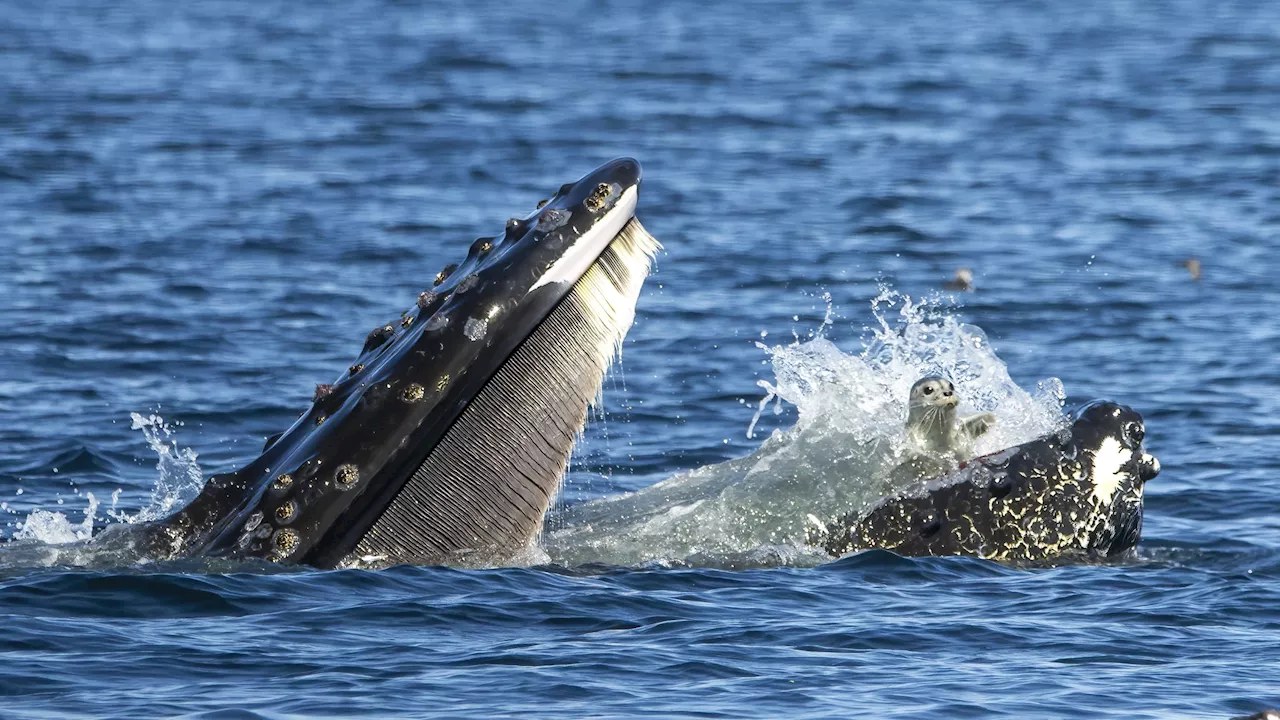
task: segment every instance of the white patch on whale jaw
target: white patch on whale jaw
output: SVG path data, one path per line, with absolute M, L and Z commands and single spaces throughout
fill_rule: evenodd
M 1093 496 L 1099 504 L 1106 505 L 1111 502 L 1116 492 L 1128 474 L 1125 470 L 1126 464 L 1130 461 L 1132 453 L 1122 445 L 1120 441 L 1111 437 L 1106 437 L 1094 453 L 1092 477 L 1093 487 Z
M 612 208 L 592 227 L 574 242 L 533 285 L 530 292 L 550 283 L 576 282 L 596 260 L 610 243 L 634 217 L 638 196 L 637 188 L 633 186 L 626 189 Z

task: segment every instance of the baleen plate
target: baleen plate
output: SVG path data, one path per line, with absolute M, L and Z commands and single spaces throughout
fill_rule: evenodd
M 361 541 L 348 560 L 363 563 L 441 563 L 471 565 L 498 565 L 533 542 L 539 533 L 591 404 L 598 398 L 603 378 L 633 321 L 635 302 L 659 245 L 633 218 L 548 316 L 514 352 L 485 385 Z

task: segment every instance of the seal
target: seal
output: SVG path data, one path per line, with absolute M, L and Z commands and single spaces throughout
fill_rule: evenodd
M 953 382 L 938 376 L 930 376 L 918 380 L 910 390 L 906 426 L 905 459 L 890 472 L 891 487 L 902 487 L 919 480 L 936 477 L 956 469 L 960 463 L 973 458 L 973 441 L 987 432 L 995 424 L 995 416 L 987 412 L 963 418 L 957 418 L 958 397 Z
M 635 303 L 659 245 L 635 219 L 641 173 L 638 162 L 623 157 L 563 187 L 530 216 L 508 220 L 503 236 L 477 239 L 464 262 L 447 266 L 397 321 L 381 324 L 367 337 L 358 359 L 334 382 L 318 386 L 311 407 L 290 428 L 268 440 L 261 455 L 238 471 L 212 476 L 196 499 L 172 516 L 143 527 L 144 547 L 157 560 L 200 555 L 335 567 L 366 563 L 496 564 L 522 551 L 536 538 L 589 409 L 633 319 Z
M 1080 408 L 1068 429 L 968 463 L 964 468 L 943 477 L 922 481 L 905 491 L 883 499 L 866 510 L 852 512 L 826 526 L 826 530 L 810 540 L 836 557 L 853 551 L 878 548 L 909 556 L 971 555 L 1004 562 L 1042 562 L 1077 556 L 1114 556 L 1135 547 L 1141 536 L 1144 484 L 1159 473 L 1159 461 L 1144 451 L 1145 428 L 1140 415 L 1128 407 L 1100 400 Z
M 915 452 L 952 456 L 958 460 L 967 460 L 972 454 L 973 441 L 987 432 L 995 424 L 995 416 L 990 413 L 983 413 L 958 419 L 957 412 L 959 398 L 951 381 L 936 375 L 918 380 L 910 390 L 906 428 L 909 446 Z

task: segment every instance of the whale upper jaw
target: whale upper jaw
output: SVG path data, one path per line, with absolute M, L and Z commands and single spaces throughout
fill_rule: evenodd
M 257 458 L 238 471 L 212 477 L 199 497 L 183 510 L 147 528 L 153 553 L 162 557 L 205 554 L 332 567 L 371 556 L 383 562 L 500 562 L 535 539 L 587 412 L 633 318 L 635 302 L 659 245 L 634 219 L 641 176 L 638 162 L 625 158 L 608 163 L 560 190 L 529 216 L 509 220 L 502 235 L 476 240 L 463 263 L 444 269 L 408 312 L 371 332 L 360 355 L 332 385 L 321 386 L 311 407 Z

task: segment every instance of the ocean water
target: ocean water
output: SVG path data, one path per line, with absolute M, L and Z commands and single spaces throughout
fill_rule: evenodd
M 0 531 L 21 542 L 0 567 L 0 718 L 157 717 L 861 717 L 1225 718 L 1280 704 L 1280 90 L 1280 5 L 1257 2 L 1039 2 L 563 3 L 552 7 L 492 2 L 62 2 L 0 2 Z M 717 545 L 714 531 L 658 550 L 632 525 L 618 543 L 569 544 L 559 564 L 485 570 L 410 567 L 326 572 L 256 565 L 97 563 L 84 568 L 84 539 L 108 525 L 160 515 L 193 494 L 202 476 L 243 465 L 351 360 L 369 329 L 398 314 L 446 263 L 566 182 L 621 154 L 645 165 L 639 216 L 666 248 L 641 298 L 623 356 L 575 457 L 547 544 L 586 503 L 682 478 L 714 476 L 720 484 L 699 496 L 726 534 L 756 522 L 779 496 L 816 502 L 858 480 L 839 471 L 843 433 L 888 437 L 899 422 L 889 397 L 931 362 L 959 372 L 970 410 L 995 409 L 1007 438 L 1034 432 L 1080 401 L 1107 396 L 1139 409 L 1164 472 L 1148 485 L 1144 539 L 1131 559 L 1026 570 L 967 558 L 907 559 L 876 551 L 818 565 L 779 538 L 748 534 Z M 798 495 L 716 474 L 725 462 L 779 448 L 770 458 L 812 480 Z M 941 285 L 961 266 L 974 270 L 976 291 L 946 294 Z M 956 337 L 982 338 L 981 362 L 965 364 Z M 1201 260 L 1198 281 L 1180 262 Z

